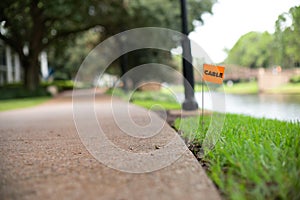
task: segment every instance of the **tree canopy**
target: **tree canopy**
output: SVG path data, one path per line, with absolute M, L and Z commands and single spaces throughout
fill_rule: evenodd
M 24 72 L 24 84 L 28 89 L 35 90 L 39 83 L 39 64 L 38 57 L 40 52 L 57 40 L 61 38 L 65 38 L 76 33 L 84 31 L 101 24 L 101 19 L 105 16 L 106 12 L 92 12 L 91 8 L 95 5 L 95 1 L 89 0 L 85 1 L 73 0 L 53 0 L 49 1 L 43 0 L 18 0 L 14 1 L 8 0 L 4 0 L 0 2 L 1 24 L 1 29 L 0 38 L 14 50 L 19 55 Z M 104 5 L 109 5 L 109 1 L 101 1 Z M 24 51 L 24 47 L 28 47 L 28 53 Z
M 240 38 L 236 43 L 231 50 L 228 51 L 228 56 L 225 62 L 229 64 L 235 64 L 247 67 L 254 68 L 264 67 L 264 68 L 273 66 L 274 65 L 279 65 L 284 68 L 299 67 L 300 65 L 300 6 L 290 8 L 289 12 L 280 15 L 275 23 L 275 33 L 271 34 L 267 32 L 262 33 L 254 32 L 250 32 L 240 37 Z
M 4 42 L 12 47 L 14 51 L 18 53 L 25 73 L 24 79 L 24 83 L 27 88 L 34 90 L 39 85 L 39 67 L 38 56 L 42 50 L 46 49 L 53 45 L 62 48 L 65 41 L 71 37 L 75 37 L 79 33 L 90 29 L 96 27 L 100 30 L 102 39 L 109 36 L 131 28 L 149 26 L 164 27 L 174 29 L 180 31 L 180 6 L 179 1 L 167 0 L 163 3 L 159 0 L 93 0 L 53 0 L 49 1 L 45 0 L 2 0 L 0 4 L 0 14 L 1 30 L 0 37 Z M 217 0 L 188 0 L 190 25 L 195 20 L 202 21 L 201 15 L 205 12 L 211 12 L 212 5 Z M 28 48 L 28 53 L 24 52 L 24 47 Z M 61 46 L 56 44 L 63 41 Z M 192 24 L 189 30 L 193 29 Z
M 290 11 L 279 16 L 276 22 L 275 40 L 276 48 L 276 56 L 275 61 L 282 66 L 287 67 L 300 66 L 300 53 L 299 55 L 300 49 L 300 6 L 297 6 L 290 9 Z
M 267 67 L 269 66 L 272 55 L 273 46 L 273 36 L 267 32 L 262 33 L 254 32 L 249 32 L 241 37 L 229 52 L 226 61 L 226 63 L 228 63 L 240 65 L 252 68 Z

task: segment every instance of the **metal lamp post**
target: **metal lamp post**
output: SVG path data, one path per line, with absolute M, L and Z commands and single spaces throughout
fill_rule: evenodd
M 184 85 L 185 95 L 185 99 L 182 105 L 183 110 L 194 110 L 198 109 L 198 105 L 195 99 L 194 94 L 194 78 L 193 67 L 191 61 L 192 63 L 191 46 L 190 42 L 188 39 L 184 39 L 182 42 L 183 56 L 182 61 L 183 67 Z M 181 5 L 181 9 L 182 29 L 182 33 L 186 35 L 187 37 L 188 33 L 187 10 L 186 7 L 186 0 L 180 0 Z

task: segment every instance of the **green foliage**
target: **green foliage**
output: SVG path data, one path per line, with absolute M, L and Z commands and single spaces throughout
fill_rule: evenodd
M 290 80 L 291 83 L 300 83 L 300 75 L 298 75 L 291 77 Z
M 179 31 L 181 30 L 180 7 L 180 1 L 175 2 L 171 0 L 165 0 L 163 5 L 160 0 L 154 0 L 150 1 L 146 0 L 135 0 L 131 1 L 114 1 L 106 8 L 108 17 L 101 24 L 103 30 L 99 32 L 88 31 L 91 32 L 80 35 L 74 40 L 70 42 L 60 40 L 52 50 L 52 54 L 49 58 L 51 67 L 52 65 L 56 69 L 68 74 L 69 78 L 74 76 L 83 60 L 94 46 L 99 43 L 100 40 L 103 40 L 110 36 L 129 29 L 140 27 L 161 27 L 170 28 Z M 173 67 L 177 67 L 170 54 L 172 53 L 154 49 L 143 49 L 133 51 L 127 54 L 127 58 L 126 69 L 120 69 L 120 65 L 121 59 L 117 60 L 108 68 L 108 72 L 111 73 L 122 75 L 133 67 L 147 63 L 161 63 Z M 215 0 L 206 0 L 202 1 L 190 0 L 188 2 L 190 23 L 189 30 L 193 30 L 193 23 L 196 19 L 198 22 L 202 22 L 201 15 L 205 12 L 211 12 L 211 8 Z M 165 72 L 162 67 L 159 72 L 151 69 L 141 77 L 137 76 L 133 77 L 129 77 L 132 81 L 134 85 L 142 81 L 141 79 L 148 80 L 146 76 L 150 77 L 150 79 L 156 78 L 160 80 L 164 78 L 168 78 L 168 81 L 173 79 L 172 74 Z M 176 47 L 181 42 L 174 39 L 172 46 Z M 61 48 L 61 43 L 66 43 L 66 48 Z
M 59 0 L 53 0 L 49 1 L 43 0 L 18 0 L 14 1 L 8 0 L 2 0 L 0 4 L 0 16 L 1 28 L 0 39 L 10 46 L 19 55 L 24 74 L 24 83 L 27 89 L 34 90 L 38 88 L 39 82 L 39 65 L 38 56 L 43 50 L 57 42 L 64 40 L 73 36 L 76 34 L 101 24 L 107 17 L 106 13 L 99 9 L 94 9 L 101 3 L 104 7 L 110 4 L 109 0 L 94 1 L 90 0 L 83 1 L 79 0 L 67 0 L 63 1 Z M 23 52 L 24 46 L 28 47 L 28 53 Z M 63 42 L 60 48 L 63 48 L 65 43 Z M 94 8 L 93 13 L 91 10 Z
M 173 92 L 174 93 L 184 93 L 184 87 L 181 83 L 180 85 L 168 85 L 167 87 L 163 87 L 161 88 L 161 92 L 169 93 Z M 195 84 L 194 88 L 195 92 L 201 92 L 202 90 L 202 85 L 199 83 L 195 83 Z M 204 91 L 208 91 L 208 87 L 206 84 L 204 85 L 203 86 Z
M 174 103 L 177 102 L 176 99 L 170 92 L 166 91 L 134 91 L 123 92 L 125 91 L 119 88 L 111 88 L 106 91 L 106 94 L 113 95 L 117 97 L 120 97 L 127 100 L 131 101 L 135 101 L 137 100 L 142 101 L 146 101 L 150 100 L 153 101 L 166 102 L 170 102 Z
M 247 67 L 253 68 L 268 67 L 272 64 L 271 60 L 273 51 L 273 36 L 267 32 L 262 33 L 254 32 L 249 32 L 241 37 L 234 46 L 228 53 L 228 56 L 225 62 L 229 64 L 234 64 L 241 65 Z
M 119 88 L 112 88 L 108 89 L 105 93 L 109 95 L 112 95 L 116 97 L 120 97 L 120 98 L 124 99 L 128 98 L 128 93 L 127 93 L 123 90 Z
M 1 29 L 0 38 L 14 49 L 19 54 L 25 74 L 24 82 L 28 88 L 35 89 L 38 84 L 38 76 L 39 68 L 38 55 L 44 49 L 52 47 L 55 52 L 49 57 L 50 63 L 53 67 L 67 74 L 68 79 L 73 77 L 77 68 L 87 53 L 99 39 L 99 33 L 103 39 L 128 29 L 139 27 L 151 27 L 149 26 L 170 28 L 180 31 L 180 1 L 166 0 L 162 4 L 160 0 L 135 0 L 129 1 L 125 0 L 121 1 L 117 0 L 67 0 L 63 1 L 59 0 L 53 0 L 49 1 L 43 0 L 17 0 L 13 1 L 7 0 L 2 0 L 0 4 L 0 14 Z M 202 22 L 201 15 L 205 12 L 211 12 L 212 5 L 217 0 L 188 0 L 190 30 L 194 29 L 192 25 L 194 19 Z M 141 63 L 147 58 L 147 62 L 154 57 L 151 55 L 143 55 L 130 59 L 138 61 L 133 64 Z M 76 40 L 77 35 L 92 28 L 97 31 L 98 37 L 90 34 L 82 35 Z M 28 47 L 30 52 L 28 55 L 23 52 L 24 45 Z M 163 55 L 160 60 L 166 59 Z M 92 46 L 88 45 L 92 40 Z M 78 48 L 73 47 L 78 44 Z
M 20 98 L 37 97 L 41 97 L 50 96 L 50 95 L 47 91 L 47 87 L 50 86 L 55 86 L 57 87 L 59 91 L 70 90 L 72 90 L 74 86 L 74 82 L 70 80 L 56 80 L 58 81 L 48 82 L 44 82 L 39 86 L 37 90 L 33 91 L 25 89 L 23 87 L 21 83 L 8 84 L 0 87 L 0 99 L 13 99 Z
M 285 84 L 281 86 L 274 88 L 270 89 L 267 91 L 268 93 L 287 94 L 300 94 L 300 82 L 296 83 L 291 83 Z
M 256 81 L 252 81 L 250 82 L 246 82 L 234 83 L 233 86 L 230 87 L 226 85 L 224 85 L 224 91 L 225 93 L 234 94 L 256 94 L 260 91 L 258 89 L 258 85 Z M 266 90 L 265 93 L 269 93 L 288 94 L 300 94 L 300 77 L 298 76 L 296 76 L 291 79 L 290 83 L 286 84 L 270 89 Z M 217 90 L 222 91 L 222 87 Z M 293 83 L 292 81 L 293 79 Z
M 250 32 L 242 36 L 237 42 L 232 49 L 228 51 L 228 56 L 225 62 L 229 64 L 235 64 L 252 68 L 265 67 L 263 68 L 270 67 L 273 65 L 279 65 L 284 68 L 299 67 L 300 65 L 300 6 L 296 6 L 292 7 L 288 13 L 284 13 L 280 15 L 275 23 L 276 30 L 274 34 L 270 34 L 266 32 L 262 33 Z
M 300 171 L 300 122 L 286 122 L 268 119 L 257 119 L 250 117 L 240 115 L 226 114 L 226 118 L 221 135 L 220 139 L 212 151 L 207 154 L 202 160 L 208 167 L 208 174 L 221 191 L 226 199 L 299 199 L 300 183 L 299 179 Z M 198 125 L 200 120 L 197 116 L 193 118 L 177 119 L 174 126 L 178 128 L 180 123 L 190 125 L 188 126 L 182 126 L 182 132 L 188 132 L 191 130 L 196 130 L 196 137 L 195 141 L 200 147 L 205 136 Z M 206 131 L 211 120 L 211 116 L 205 116 L 205 128 Z
M 119 97 L 134 104 L 150 109 L 180 109 L 181 105 L 177 102 L 175 97 L 169 92 L 163 91 L 137 91 L 133 93 L 129 91 L 127 93 L 122 90 L 118 88 L 114 88 L 116 89 L 110 89 L 106 91 L 106 94 L 113 95 L 117 97 Z
M 177 103 L 176 98 L 169 93 L 166 93 L 158 91 L 138 91 L 136 92 L 134 92 L 130 98 L 130 100 L 134 102 L 135 101 L 139 100 L 140 101 L 149 101 L 166 102 Z
M 169 110 L 177 110 L 181 109 L 181 105 L 179 103 L 175 102 L 156 101 L 150 100 L 144 101 L 140 100 L 134 100 L 133 103 L 139 106 L 149 109 L 156 110 L 160 110 L 164 109 Z
M 110 24 L 110 26 L 107 26 L 108 32 L 114 34 L 124 30 L 139 27 L 151 26 L 156 27 L 163 27 L 168 28 L 179 31 L 181 30 L 180 9 L 180 1 L 166 0 L 162 3 L 161 0 L 133 0 L 131 1 L 115 1 L 110 4 L 109 8 L 111 8 L 111 19 L 105 24 Z M 217 0 L 204 0 L 200 1 L 196 0 L 187 0 L 188 13 L 189 23 L 189 30 L 192 31 L 193 29 L 193 21 L 196 20 L 201 23 L 203 21 L 201 15 L 206 12 L 212 13 L 212 6 Z
M 13 1 L 7 0 L 3 0 L 0 5 L 1 15 L 0 21 L 5 21 L 4 27 L 7 32 L 1 35 L 2 39 L 14 48 L 17 49 L 16 45 L 24 47 L 24 45 L 32 42 L 33 36 L 40 36 L 35 39 L 36 45 L 40 42 L 42 42 L 42 46 L 33 46 L 34 47 L 29 46 L 29 51 L 35 48 L 42 48 L 47 46 L 56 40 L 86 30 L 102 23 L 101 22 L 99 17 L 104 17 L 105 13 L 95 9 L 93 14 L 90 13 L 91 8 L 99 4 L 101 2 L 88 0 L 84 1 L 76 0 L 65 0 L 67 1 L 55 0 L 50 1 L 40 0 L 35 1 L 31 0 L 19 0 Z M 109 5 L 109 1 L 102 0 L 101 3 L 104 7 Z
M 258 93 L 258 86 L 257 82 L 253 81 L 249 82 L 234 83 L 233 86 L 230 87 L 226 85 L 224 85 L 224 91 L 225 93 L 238 94 L 254 94 Z M 219 88 L 220 91 L 222 91 L 222 88 Z
M 81 64 L 85 58 L 89 53 L 95 46 L 100 39 L 100 33 L 92 29 L 78 35 L 74 40 L 70 41 L 68 40 L 64 41 L 58 40 L 59 42 L 54 43 L 54 44 L 49 50 L 48 58 L 49 62 L 49 66 L 54 69 L 54 79 L 58 80 L 58 79 L 62 80 L 62 79 L 66 80 L 74 78 Z M 66 45 L 62 49 L 62 44 Z
M 30 98 L 16 99 L 4 100 L 0 100 L 0 111 L 4 111 L 17 109 L 30 107 L 38 105 L 45 102 L 51 98 L 49 97 L 34 97 Z
M 56 80 L 52 82 L 46 82 L 42 83 L 42 86 L 46 88 L 49 86 L 56 86 L 59 91 L 72 90 L 73 90 L 74 84 L 75 83 L 71 80 Z
M 47 89 L 43 87 L 39 87 L 37 90 L 33 91 L 25 89 L 21 86 L 23 85 L 19 83 L 17 84 L 11 84 L 0 87 L 0 99 L 13 99 L 18 98 L 35 97 L 46 96 L 50 96 L 50 94 L 45 90 Z
M 287 68 L 288 67 L 300 66 L 300 54 L 299 56 L 300 48 L 300 6 L 297 6 L 290 9 L 290 11 L 279 16 L 276 22 L 275 41 L 276 47 L 275 51 L 276 55 L 276 62 L 282 66 Z

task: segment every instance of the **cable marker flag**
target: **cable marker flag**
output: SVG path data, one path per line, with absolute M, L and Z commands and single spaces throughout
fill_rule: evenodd
M 206 81 L 218 84 L 222 84 L 223 83 L 225 67 L 212 65 L 208 64 L 204 64 L 203 67 L 203 80 Z
M 206 81 L 218 84 L 222 84 L 223 83 L 225 67 L 212 65 L 208 64 L 204 64 L 203 67 L 203 73 L 202 88 L 202 119 L 201 117 L 202 125 L 202 130 L 204 133 L 204 86 L 203 88 L 204 83 L 203 82 Z

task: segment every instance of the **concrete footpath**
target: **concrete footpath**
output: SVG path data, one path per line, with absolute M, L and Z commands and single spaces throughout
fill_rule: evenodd
M 101 162 L 95 158 L 94 154 L 85 147 L 78 134 L 73 119 L 71 93 L 66 93 L 42 105 L 32 108 L 9 111 L 0 113 L 0 199 L 113 199 L 119 200 L 142 199 L 220 199 L 219 194 L 191 152 L 187 150 L 176 160 L 163 168 L 152 172 L 138 173 L 128 173 L 127 165 L 138 166 L 136 162 L 141 162 L 141 169 L 149 170 L 147 161 L 135 160 L 129 160 L 128 157 L 113 155 L 108 148 L 102 147 L 98 149 L 99 156 L 106 156 L 106 162 Z M 128 136 L 114 121 L 110 106 L 110 97 L 101 94 L 96 96 L 95 113 L 106 136 L 115 145 L 131 154 L 153 152 L 163 149 L 173 137 L 181 144 L 180 140 L 175 131 L 165 124 L 157 135 L 147 139 Z M 130 105 L 129 110 L 134 119 L 139 123 L 149 122 L 149 114 L 145 109 Z M 127 110 L 126 102 L 116 100 L 117 110 Z M 91 145 L 97 147 L 97 140 L 90 140 Z M 163 163 L 165 157 L 161 156 L 157 161 Z M 112 168 L 107 166 L 119 163 L 121 165 Z M 83 107 L 87 103 L 82 97 L 81 103 Z M 87 130 L 87 135 L 94 130 Z M 81 120 L 89 119 L 83 116 Z M 117 170 L 120 166 L 123 170 Z M 152 165 L 155 166 L 156 160 Z

